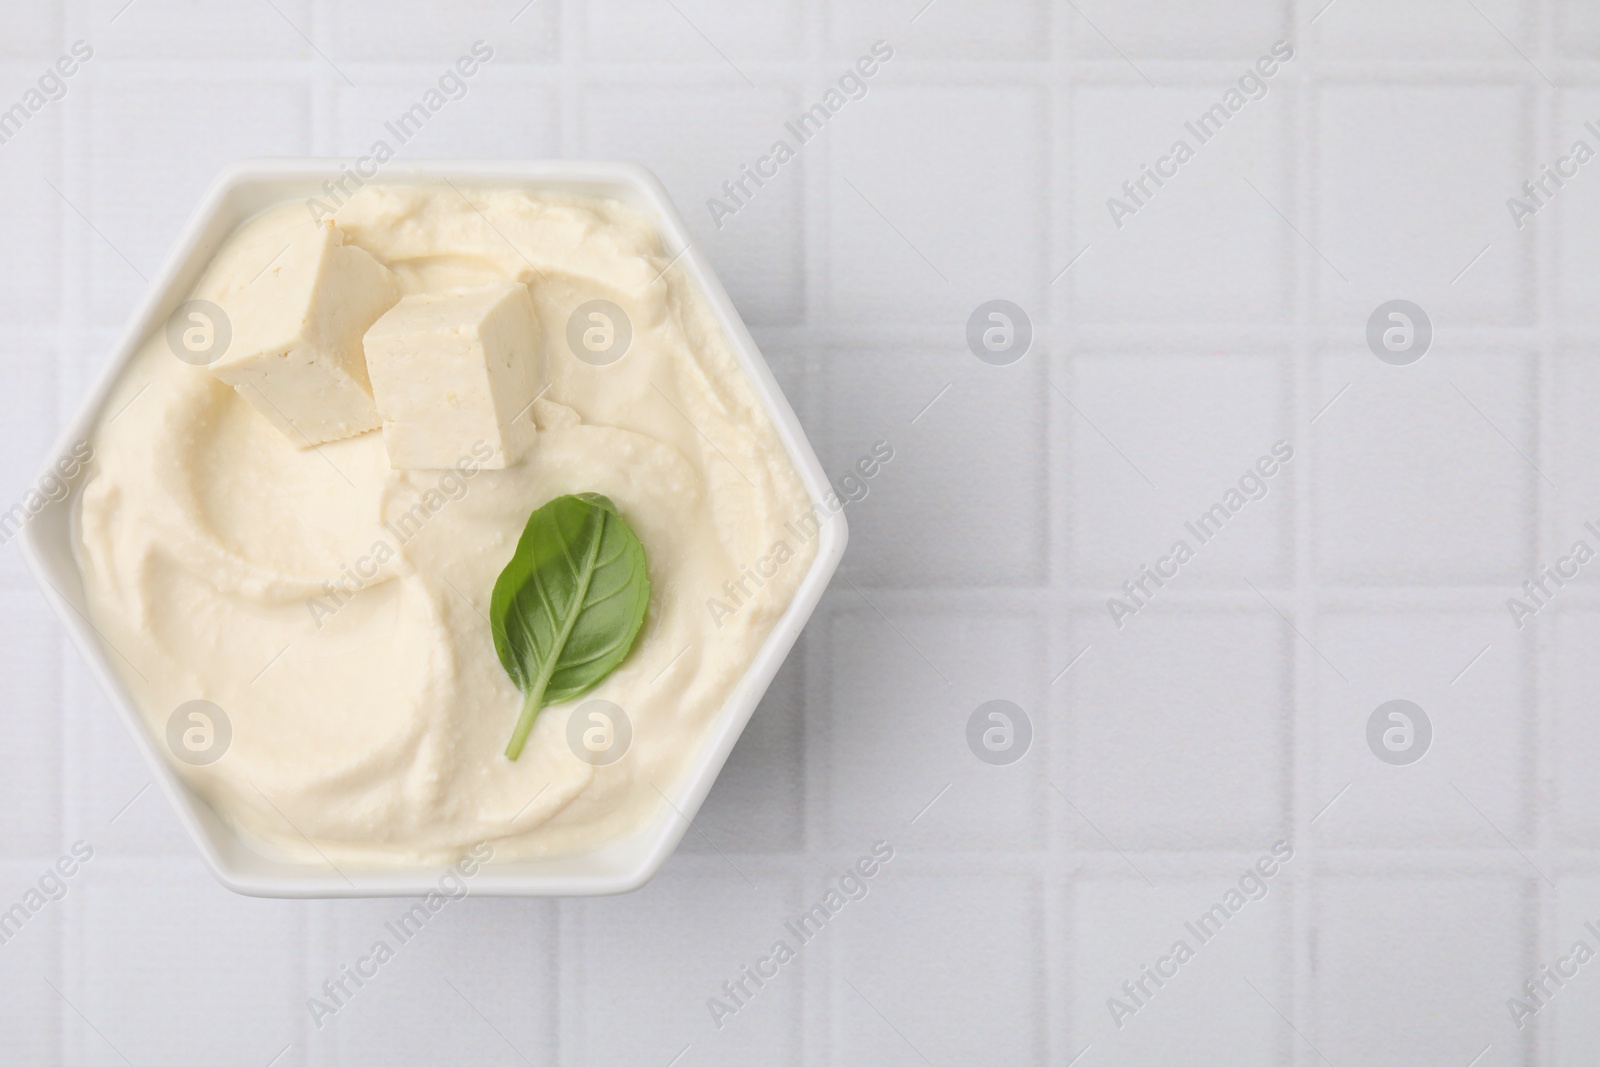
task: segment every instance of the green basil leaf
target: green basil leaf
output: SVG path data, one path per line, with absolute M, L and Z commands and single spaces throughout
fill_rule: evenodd
M 496 581 L 491 598 L 490 621 L 498 658 L 524 696 L 521 713 L 506 750 L 507 758 L 518 759 L 539 711 L 544 705 L 565 702 L 592 689 L 626 658 L 643 623 L 650 596 L 644 547 L 609 499 L 596 493 L 560 496 L 532 512 L 512 558 Z

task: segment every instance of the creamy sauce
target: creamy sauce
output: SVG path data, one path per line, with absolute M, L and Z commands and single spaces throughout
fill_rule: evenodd
M 334 219 L 346 238 L 395 271 L 405 295 L 512 278 L 528 283 L 542 325 L 545 393 L 520 417 L 538 428 L 525 460 L 504 470 L 479 469 L 470 454 L 455 471 L 392 471 L 378 431 L 301 450 L 210 371 L 176 359 L 159 331 L 124 371 L 94 434 L 95 464 L 82 496 L 77 549 L 93 619 L 161 749 L 176 707 L 200 698 L 223 708 L 233 732 L 226 754 L 207 766 L 171 761 L 218 813 L 263 851 L 298 861 L 390 865 L 446 862 L 489 840 L 497 860 L 586 852 L 638 829 L 706 743 L 707 726 L 726 702 L 814 559 L 815 539 L 801 540 L 812 507 L 785 450 L 709 309 L 681 270 L 671 268 L 650 223 L 618 203 L 513 192 L 474 193 L 471 205 L 449 186 L 365 188 Z M 607 494 L 645 545 L 653 591 L 644 627 L 628 659 L 587 696 L 542 711 L 520 761 L 502 756 L 521 698 L 496 657 L 486 616 L 492 587 L 533 508 L 562 493 Z M 223 247 L 194 294 L 226 306 L 228 285 L 268 270 L 288 228 L 314 224 L 298 202 L 250 221 Z M 575 358 L 565 339 L 572 310 L 597 298 L 625 308 L 634 336 L 622 360 L 600 367 Z M 567 718 L 591 698 L 624 708 L 634 732 L 626 756 L 604 767 L 580 760 L 567 743 Z M 783 542 L 791 556 L 732 613 L 707 610 L 711 597 L 730 605 L 724 584 Z

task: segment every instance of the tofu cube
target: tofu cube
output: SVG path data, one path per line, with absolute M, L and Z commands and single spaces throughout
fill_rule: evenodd
M 332 221 L 302 224 L 261 237 L 249 255 L 239 256 L 235 272 L 222 280 L 216 296 L 231 322 L 232 340 L 225 354 L 209 366 L 213 374 L 230 385 L 296 446 L 304 448 L 374 430 L 381 423 L 371 392 L 362 346 L 363 333 L 401 297 L 398 281 L 389 269 L 363 249 L 348 243 Z
M 528 288 L 523 282 L 508 281 L 432 294 L 406 296 L 373 324 L 364 337 L 365 355 L 392 469 L 444 469 L 475 458 L 486 444 L 491 454 L 476 466 L 499 470 L 520 460 L 536 433 L 528 411 L 540 385 L 538 320 Z

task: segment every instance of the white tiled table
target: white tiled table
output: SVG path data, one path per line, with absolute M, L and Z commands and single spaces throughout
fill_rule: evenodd
M 655 168 L 675 194 L 834 473 L 885 438 L 896 456 L 849 512 L 853 541 L 841 573 L 677 855 L 650 887 L 626 898 L 456 904 L 319 1030 L 305 1001 L 378 936 L 400 902 L 267 902 L 234 897 L 210 880 L 8 545 L 0 558 L 0 908 L 10 904 L 76 839 L 94 843 L 95 859 L 0 954 L 0 1061 L 8 1063 L 1068 1064 L 1594 1064 L 1600 1052 L 1600 961 L 1587 964 L 1525 1030 L 1514 1027 L 1505 1000 L 1600 920 L 1600 564 L 1518 632 L 1504 601 L 1600 518 L 1600 160 L 1518 231 L 1504 202 L 1600 118 L 1600 15 L 1587 0 L 1074 0 L 909 0 L 753 5 L 721 0 L 340 3 L 324 0 L 83 0 L 64 7 L 7 0 L 0 10 L 0 109 L 79 38 L 96 50 L 66 92 L 0 148 L 0 501 L 17 500 L 214 171 L 240 155 L 358 155 L 477 38 L 493 43 L 495 60 L 403 150 L 403 157 L 627 157 Z M 886 871 L 719 1031 L 705 1004 L 878 838 L 897 849 Z M 1296 458 L 1120 632 L 1103 604 L 1280 438 Z M 879 38 L 896 55 L 749 205 L 717 228 L 704 204 Z M 1104 205 L 1280 37 L 1296 56 L 1119 231 Z M 1281 837 L 1296 858 L 1119 1031 L 1105 1005 Z M 1423 362 L 1391 368 L 1365 349 L 1367 315 L 1394 297 L 1421 303 L 1438 331 Z M 981 764 L 965 746 L 967 715 L 992 698 L 1015 700 L 1032 716 L 1033 749 L 1008 768 Z M 966 350 L 967 315 L 996 296 L 1027 308 L 1037 336 L 1021 363 L 992 368 Z M 1399 696 L 1428 709 L 1435 747 L 1412 767 L 1381 764 L 1363 738 L 1372 709 Z

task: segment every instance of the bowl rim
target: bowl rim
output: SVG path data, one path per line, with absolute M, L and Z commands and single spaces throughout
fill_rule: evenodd
M 33 577 L 139 749 L 149 770 L 218 882 L 239 894 L 276 898 L 415 897 L 436 889 L 447 866 L 340 869 L 274 860 L 254 850 L 182 779 L 160 751 L 89 618 L 55 580 L 79 578 L 72 554 L 72 519 L 86 478 L 73 478 L 68 494 L 43 506 L 23 524 L 17 537 Z M 490 896 L 587 896 L 629 892 L 645 884 L 657 873 L 683 837 L 773 678 L 821 599 L 845 551 L 849 530 L 843 509 L 824 508 L 815 560 L 708 730 L 703 746 L 663 798 L 667 807 L 628 837 L 579 856 L 478 866 L 467 892 Z M 497 161 L 442 159 L 393 164 L 359 184 L 380 186 L 445 181 L 485 191 L 513 188 L 611 190 L 632 194 L 628 203 L 653 218 L 663 247 L 698 286 L 775 428 L 813 504 L 833 492 L 813 446 L 748 329 L 659 178 L 644 166 L 628 162 L 568 160 Z M 332 157 L 243 158 L 224 167 L 205 192 L 115 343 L 95 382 L 48 453 L 38 476 L 55 473 L 55 461 L 92 437 L 92 430 L 123 370 L 192 288 L 206 236 L 230 213 L 229 198 L 258 196 L 260 201 L 225 225 L 224 237 L 247 217 L 295 195 L 261 196 L 268 187 L 306 184 L 302 192 L 314 197 L 323 183 L 350 173 L 350 160 Z M 61 513 L 68 534 L 47 535 L 39 518 L 46 509 Z M 59 560 L 65 547 L 70 576 Z

